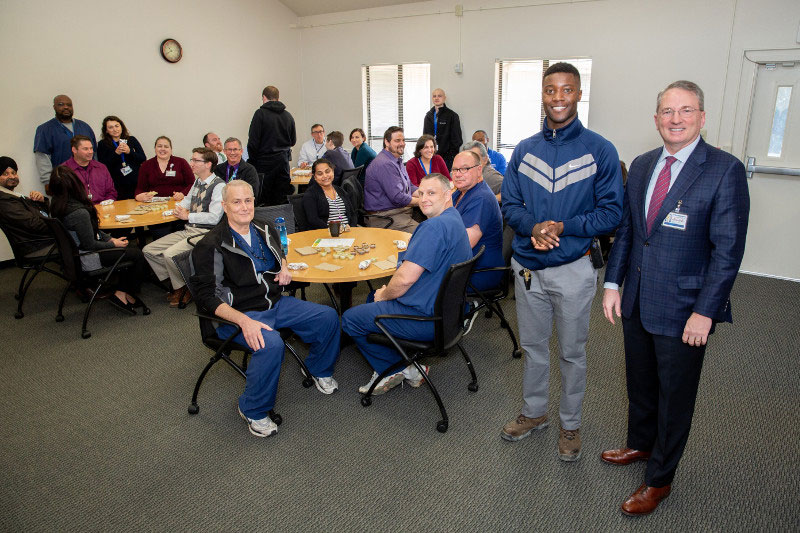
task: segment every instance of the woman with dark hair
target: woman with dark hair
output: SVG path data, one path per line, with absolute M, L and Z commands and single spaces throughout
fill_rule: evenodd
M 406 169 L 409 176 L 410 180 L 414 185 L 418 186 L 422 178 L 427 175 L 433 173 L 438 173 L 442 174 L 452 181 L 449 171 L 443 158 L 436 154 L 437 149 L 435 139 L 432 135 L 424 134 L 417 141 L 414 153 L 415 157 L 409 160 L 406 164 Z
M 165 136 L 159 136 L 156 140 L 154 146 L 156 155 L 142 164 L 140 169 L 138 182 L 135 193 L 135 200 L 142 202 L 148 201 L 155 196 L 167 197 L 172 196 L 176 202 L 180 202 L 194 184 L 195 177 L 188 162 L 184 159 L 173 155 L 171 140 Z
M 312 166 L 312 179 L 303 197 L 303 206 L 310 229 L 318 229 L 327 228 L 329 221 L 340 220 L 354 227 L 357 222 L 357 215 L 356 210 L 343 190 L 339 187 L 333 184 L 335 173 L 335 165 L 323 157 L 315 161 Z
M 375 151 L 366 142 L 366 136 L 364 130 L 360 128 L 356 128 L 351 131 L 349 139 L 354 148 L 350 155 L 354 168 L 362 165 L 366 168 L 377 155 Z
M 75 241 L 81 251 L 96 251 L 108 249 L 119 248 L 119 253 L 107 252 L 84 256 L 81 258 L 83 270 L 87 271 L 113 265 L 117 261 L 120 253 L 125 254 L 123 260 L 133 261 L 133 266 L 127 269 L 120 277 L 114 294 L 108 298 L 109 302 L 120 309 L 135 314 L 135 307 L 146 307 L 138 297 L 146 266 L 143 254 L 136 246 L 129 246 L 126 237 L 114 238 L 100 230 L 98 217 L 96 209 L 88 197 L 82 182 L 72 170 L 62 165 L 53 169 L 50 178 L 50 190 L 52 197 L 50 209 L 51 215 L 60 219 Z
M 137 185 L 139 168 L 146 159 L 145 152 L 136 138 L 130 135 L 123 121 L 116 116 L 107 116 L 102 120 L 101 139 L 97 146 L 97 153 L 98 161 L 107 167 L 111 176 L 118 194 L 116 199 L 121 200 L 134 198 L 135 190 Z

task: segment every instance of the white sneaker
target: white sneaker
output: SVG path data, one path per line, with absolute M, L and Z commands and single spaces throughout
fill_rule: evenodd
M 328 395 L 333 393 L 338 390 L 338 384 L 333 377 L 320 377 L 320 378 L 312 376 L 317 389 L 324 394 Z
M 268 416 L 262 419 L 258 420 L 251 419 L 247 417 L 242 413 L 241 409 L 237 406 L 238 414 L 248 423 L 248 427 L 251 434 L 258 437 L 268 437 L 277 433 L 278 427 Z
M 370 379 L 366 384 L 359 387 L 358 391 L 362 394 L 366 394 L 373 383 L 378 377 L 379 375 L 378 373 L 373 371 L 373 373 Z
M 410 365 L 403 370 L 403 374 L 405 379 L 411 387 L 416 388 L 420 387 L 425 381 L 425 376 L 419 372 L 419 371 L 414 365 Z M 421 365 L 424 370 L 426 374 L 429 373 L 429 365 Z
M 470 318 L 465 319 L 464 324 L 464 328 L 465 330 L 463 335 L 467 335 L 471 330 L 474 323 L 478 315 L 475 311 Z M 480 304 L 480 300 L 475 300 L 470 303 L 470 311 L 476 308 Z
M 404 379 L 403 370 L 384 378 L 379 382 L 373 391 L 373 395 L 379 395 L 383 394 L 392 388 L 402 383 Z M 359 393 L 366 394 L 372 384 L 379 375 L 377 372 L 373 372 L 373 376 L 367 384 L 359 388 Z

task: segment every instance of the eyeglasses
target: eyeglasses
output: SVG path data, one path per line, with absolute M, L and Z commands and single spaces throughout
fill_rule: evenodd
M 229 152 L 238 152 L 242 151 L 242 148 L 225 148 L 224 151 Z
M 316 130 L 311 132 L 313 134 L 320 134 L 324 133 L 324 130 Z
M 681 117 L 686 118 L 692 115 L 692 114 L 699 109 L 688 107 L 684 107 L 677 110 L 673 110 L 672 108 L 668 108 L 662 109 L 659 113 L 660 116 L 666 118 L 670 118 L 677 112 Z
M 201 164 L 207 162 L 203 159 L 199 159 L 191 158 L 190 161 L 195 163 L 199 163 Z
M 453 168 L 451 171 L 452 174 L 463 174 L 474 168 L 478 167 L 480 165 L 472 165 L 474 166 L 459 168 Z

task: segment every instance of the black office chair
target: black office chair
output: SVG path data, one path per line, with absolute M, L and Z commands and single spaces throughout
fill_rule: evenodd
M 473 392 L 478 390 L 477 378 L 472 362 L 460 342 L 464 332 L 464 321 L 466 302 L 466 288 L 476 262 L 484 252 L 483 245 L 477 254 L 468 261 L 452 265 L 448 270 L 441 284 L 434 306 L 434 316 L 424 317 L 413 315 L 380 315 L 375 318 L 375 323 L 382 333 L 373 333 L 366 336 L 369 342 L 391 347 L 399 352 L 402 359 L 381 373 L 361 399 L 361 404 L 366 407 L 372 404 L 372 393 L 379 382 L 384 378 L 411 364 L 422 374 L 438 405 L 442 417 L 437 424 L 437 431 L 444 433 L 448 430 L 449 419 L 440 396 L 430 378 L 418 361 L 422 358 L 436 356 L 445 356 L 452 347 L 457 346 L 465 360 L 472 379 L 467 388 Z M 382 322 L 394 319 L 402 319 L 434 323 L 434 339 L 430 341 L 422 341 L 395 337 L 386 328 Z
M 197 414 L 199 410 L 197 399 L 200 387 L 207 373 L 219 360 L 223 360 L 245 379 L 248 360 L 252 352 L 248 345 L 236 343 L 233 339 L 242 331 L 236 324 L 224 320 L 201 308 L 197 300 L 196 288 L 192 282 L 193 266 L 191 262 L 191 251 L 187 251 L 172 257 L 194 299 L 198 316 L 202 341 L 206 347 L 214 351 L 214 354 L 204 368 L 196 382 L 188 412 L 190 414 Z M 313 380 L 309 371 L 305 364 L 288 341 L 292 334 L 290 329 L 280 329 L 280 334 L 285 346 L 299 364 L 303 378 L 302 385 L 307 388 L 313 386 Z M 229 324 L 237 327 L 236 331 L 225 339 L 220 338 L 217 334 L 214 322 Z M 243 355 L 241 365 L 234 362 L 230 356 L 232 351 L 241 351 Z M 269 416 L 276 424 L 281 425 L 282 417 L 273 410 L 269 410 Z
M 349 198 L 353 206 L 357 209 L 359 226 L 364 226 L 367 213 L 364 208 L 364 193 L 362 184 L 359 180 L 359 175 L 365 171 L 363 170 L 358 175 L 351 175 L 342 180 L 342 188 Z M 392 225 L 393 221 L 391 217 L 380 215 L 369 215 L 369 217 L 387 220 L 383 228 L 387 228 Z
M 288 195 L 289 204 L 291 205 L 294 217 L 295 231 L 299 232 L 306 231 L 310 229 L 303 204 L 304 193 L 300 193 L 296 194 Z
M 60 253 L 62 277 L 68 282 L 60 298 L 56 321 L 60 322 L 64 321 L 63 310 L 64 303 L 68 292 L 72 287 L 86 286 L 91 283 L 97 282 L 83 316 L 81 338 L 86 339 L 92 335 L 87 328 L 88 319 L 94 302 L 104 286 L 108 284 L 114 274 L 133 266 L 133 262 L 129 260 L 123 260 L 124 254 L 118 249 L 114 248 L 95 251 L 80 251 L 75 241 L 59 219 L 44 217 L 45 222 L 54 236 L 57 248 Z M 113 265 L 89 271 L 82 270 L 81 257 L 93 254 L 101 254 L 104 253 L 117 253 L 119 256 Z M 142 307 L 142 315 L 150 315 L 150 309 L 137 297 L 136 305 Z
M 365 170 L 364 165 L 350 169 L 343 169 L 341 176 L 341 183 L 336 184 L 341 187 L 345 179 L 351 176 L 356 176 L 356 180 Z M 363 179 L 360 181 L 363 182 Z
M 23 306 L 25 297 L 29 288 L 33 281 L 40 272 L 47 272 L 63 278 L 60 272 L 54 269 L 58 267 L 60 258 L 53 238 L 43 237 L 39 239 L 24 240 L 17 238 L 15 233 L 4 223 L 0 223 L 0 229 L 5 235 L 11 247 L 16 266 L 23 270 L 23 274 L 20 280 L 18 288 L 14 296 L 18 303 L 17 310 L 13 316 L 17 319 L 24 318 Z M 33 248 L 40 248 L 37 250 L 29 251 Z
M 254 213 L 254 217 L 260 220 L 266 220 L 274 223 L 276 218 L 280 217 L 284 218 L 288 234 L 296 233 L 296 227 L 294 209 L 292 203 L 271 206 L 257 207 Z M 294 296 L 299 289 L 301 294 L 301 299 L 306 300 L 306 288 L 310 286 L 310 283 L 304 282 L 293 281 L 284 287 L 284 291 Z
M 485 318 L 491 318 L 492 314 L 496 314 L 500 320 L 501 327 L 507 330 L 513 345 L 512 357 L 521 358 L 523 351 L 519 346 L 515 335 L 500 306 L 500 302 L 508 296 L 513 275 L 510 262 L 512 252 L 510 239 L 505 238 L 508 233 L 513 234 L 513 229 L 505 225 L 503 243 L 503 257 L 506 266 L 480 269 L 475 270 L 475 274 L 482 272 L 502 271 L 503 275 L 500 283 L 497 287 L 481 291 L 476 290 L 472 285 L 468 283 L 467 294 L 467 299 L 471 301 L 478 301 L 478 305 L 470 308 L 465 319 L 472 322 L 480 311 L 485 310 Z

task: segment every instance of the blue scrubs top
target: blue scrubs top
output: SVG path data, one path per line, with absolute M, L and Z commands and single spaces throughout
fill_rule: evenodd
M 472 256 L 466 231 L 460 216 L 454 208 L 450 207 L 438 216 L 424 221 L 415 229 L 407 249 L 399 259 L 403 261 L 410 261 L 425 269 L 420 277 L 403 296 L 399 297 L 397 301 L 416 310 L 423 315 L 433 315 L 434 306 L 443 278 L 451 265 L 469 260 Z
M 486 249 L 476 265 L 476 269 L 505 266 L 502 254 L 502 236 L 503 228 L 502 215 L 496 198 L 487 184 L 482 180 L 465 193 L 459 202 L 462 193 L 456 189 L 453 194 L 453 203 L 460 214 L 465 228 L 471 227 L 477 224 L 482 232 L 482 236 L 472 250 L 473 254 L 477 253 L 481 246 L 485 245 Z M 477 291 L 498 287 L 502 278 L 502 271 L 474 274 L 470 281 Z
M 72 120 L 73 131 L 71 131 L 54 117 L 36 128 L 33 151 L 49 154 L 53 168 L 62 164 L 72 157 L 72 153 L 70 143 L 73 135 L 84 135 L 90 138 L 94 151 L 94 159 L 96 159 L 97 145 L 94 133 L 90 126 L 86 123 L 76 119 Z

